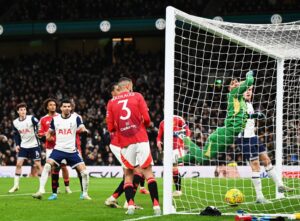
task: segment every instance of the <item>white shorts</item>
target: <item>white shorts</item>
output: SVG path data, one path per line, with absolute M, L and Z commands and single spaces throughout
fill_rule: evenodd
M 132 144 L 130 145 L 126 148 L 122 148 L 121 151 L 121 159 L 124 165 L 124 168 L 130 169 L 134 169 L 135 166 L 138 165 L 143 169 L 148 167 L 149 165 L 153 165 L 153 161 L 151 153 L 150 148 L 149 142 L 142 142 L 140 143 Z
M 121 159 L 121 147 L 113 145 L 114 144 L 110 144 L 109 146 L 111 151 L 117 159 L 121 165 L 123 168 L 124 166 L 124 165 Z
M 184 157 L 185 153 L 183 149 L 174 149 L 173 152 L 173 156 L 172 160 L 173 164 L 178 164 L 178 159 L 182 157 Z
M 46 149 L 46 160 L 48 160 L 51 153 L 52 153 L 53 149 Z M 63 164 L 67 165 L 67 163 L 65 159 L 64 158 L 61 162 L 61 164 Z

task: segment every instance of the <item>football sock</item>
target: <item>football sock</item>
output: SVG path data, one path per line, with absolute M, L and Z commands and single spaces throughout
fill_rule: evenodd
M 262 198 L 264 197 L 262 191 L 262 185 L 260 176 L 260 172 L 252 172 L 252 177 L 251 179 L 256 192 L 256 197 L 258 198 Z
M 47 182 L 49 173 L 51 170 L 51 165 L 48 163 L 47 162 L 44 166 L 40 180 L 40 184 L 39 191 L 40 192 L 44 193 L 45 191 L 45 185 Z
M 133 194 L 133 199 L 135 195 L 138 187 L 142 179 L 143 175 L 139 173 L 134 173 L 133 182 L 133 189 L 134 193 Z
M 88 195 L 88 190 L 89 180 L 89 176 L 87 171 L 85 170 L 84 170 L 80 172 L 82 177 L 83 193 L 84 197 L 86 195 Z
M 155 179 L 152 177 L 151 177 L 147 179 L 148 185 L 148 187 L 150 194 L 152 200 L 153 206 L 159 206 L 159 202 L 158 193 L 157 183 Z
M 126 198 L 128 205 L 129 206 L 134 205 L 134 193 L 133 184 L 131 183 L 125 183 L 124 186 L 124 190 Z
M 81 173 L 76 170 L 80 183 L 81 188 L 81 192 L 83 192 L 82 178 Z
M 173 172 L 173 180 L 175 185 L 176 191 L 180 191 L 181 189 L 181 177 L 178 169 L 174 171 Z
M 14 179 L 14 187 L 18 187 L 19 186 L 19 182 L 21 174 L 16 173 Z
M 112 196 L 116 199 L 124 192 L 124 178 L 120 183 L 116 190 L 114 192 Z
M 59 175 L 60 167 L 55 167 L 52 171 L 51 176 L 52 180 L 51 178 L 52 188 L 52 193 L 55 193 L 56 195 L 57 191 L 57 190 L 59 186 Z
M 265 167 L 265 169 L 269 177 L 272 178 L 273 181 L 275 182 L 276 186 L 283 186 L 283 183 L 281 179 L 280 180 L 277 174 L 277 171 L 275 169 L 272 165 L 273 164 L 269 164 L 269 165 Z

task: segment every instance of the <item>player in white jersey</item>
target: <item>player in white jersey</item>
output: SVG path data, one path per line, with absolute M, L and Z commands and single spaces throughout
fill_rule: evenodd
M 56 143 L 53 151 L 50 155 L 44 167 L 40 181 L 40 187 L 38 192 L 32 195 L 34 198 L 41 199 L 43 194 L 45 193 L 45 185 L 47 181 L 49 173 L 54 164 L 60 165 L 62 160 L 66 160 L 68 165 L 75 169 L 80 173 L 82 177 L 83 193 L 83 199 L 88 200 L 92 199 L 88 195 L 88 189 L 89 177 L 86 168 L 85 164 L 82 159 L 76 147 L 76 132 L 86 132 L 87 130 L 83 124 L 81 118 L 76 115 L 71 113 L 72 109 L 71 102 L 68 98 L 61 101 L 61 115 L 55 116 L 51 121 L 49 130 L 46 135 L 46 139 L 55 133 L 56 135 Z
M 13 193 L 19 189 L 19 182 L 22 170 L 22 167 L 25 159 L 29 159 L 33 160 L 36 167 L 40 176 L 41 172 L 41 152 L 38 140 L 35 133 L 37 128 L 38 123 L 38 119 L 31 115 L 27 115 L 27 104 L 23 103 L 18 104 L 16 109 L 19 117 L 13 121 L 14 136 L 15 146 L 17 154 L 17 159 L 16 168 L 15 172 L 14 185 L 9 191 L 9 193 Z
M 260 177 L 260 161 L 262 162 L 269 177 L 272 178 L 278 188 L 278 192 L 288 192 L 293 191 L 293 189 L 285 186 L 282 181 L 278 176 L 276 170 L 272 165 L 271 161 L 267 153 L 265 145 L 260 142 L 258 137 L 255 133 L 255 119 L 264 119 L 265 115 L 259 112 L 255 113 L 254 109 L 251 102 L 253 93 L 253 85 L 243 94 L 245 99 L 247 107 L 247 111 L 249 115 L 249 119 L 247 121 L 246 126 L 243 132 L 239 136 L 236 143 L 239 145 L 243 153 L 243 159 L 249 162 L 252 170 L 252 182 L 256 192 L 256 203 L 270 203 L 270 201 L 265 198 L 262 192 L 262 185 Z

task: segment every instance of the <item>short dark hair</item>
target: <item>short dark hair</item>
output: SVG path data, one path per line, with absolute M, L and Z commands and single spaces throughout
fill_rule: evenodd
M 45 99 L 43 103 L 44 111 L 47 112 L 48 103 L 50 102 L 54 102 L 56 105 L 57 107 L 58 105 L 57 100 L 54 98 L 47 98 L 46 101 Z
M 116 85 L 117 86 L 118 86 L 118 82 L 113 82 L 112 84 L 111 82 L 110 88 L 110 92 L 114 91 Z
M 26 108 L 27 110 L 27 104 L 24 102 L 20 102 L 22 103 L 17 104 L 16 108 L 17 112 L 20 108 Z
M 72 103 L 70 99 L 68 98 L 63 98 L 60 103 L 60 107 L 63 107 L 61 106 L 65 103 L 70 103 L 71 104 Z

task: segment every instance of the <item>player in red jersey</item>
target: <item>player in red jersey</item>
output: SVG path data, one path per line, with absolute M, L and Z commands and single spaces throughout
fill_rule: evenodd
M 134 193 L 133 178 L 135 165 L 139 164 L 145 177 L 147 180 L 150 193 L 153 204 L 154 214 L 159 215 L 161 214 L 161 210 L 159 204 L 157 184 L 152 171 L 153 160 L 151 154 L 146 128 L 151 124 L 147 105 L 143 97 L 140 93 L 132 92 L 133 85 L 131 80 L 127 78 L 121 78 L 118 83 L 120 90 L 120 94 L 111 99 L 107 106 L 107 114 L 106 119 L 109 132 L 118 134 L 119 144 L 121 148 L 121 159 L 123 163 L 123 167 L 125 168 L 125 179 L 124 190 L 128 204 L 127 214 L 134 214 L 135 209 L 134 202 Z
M 173 192 L 173 196 L 180 196 L 182 195 L 181 186 L 181 176 L 179 172 L 178 165 L 178 158 L 180 158 L 184 156 L 184 143 L 182 139 L 181 140 L 181 135 L 183 135 L 190 138 L 191 132 L 185 121 L 182 117 L 175 115 L 173 117 L 173 134 L 174 132 L 173 141 L 173 179 L 175 186 L 176 191 Z M 159 151 L 162 152 L 163 139 L 164 129 L 164 120 L 160 122 L 157 140 L 157 146 Z
M 55 145 L 55 139 L 56 141 L 55 135 L 50 137 L 48 140 L 45 138 L 47 131 L 48 131 L 53 117 L 59 115 L 56 111 L 57 105 L 57 101 L 53 98 L 49 98 L 44 101 L 43 107 L 44 105 L 44 110 L 48 112 L 48 114 L 41 118 L 39 124 L 38 137 L 45 140 L 46 154 L 46 158 L 48 159 Z M 59 174 L 60 168 L 62 169 L 62 173 L 63 175 L 66 193 L 72 193 L 69 186 L 69 174 L 68 170 L 66 166 L 66 162 L 63 162 L 60 167 L 56 167 L 51 171 L 52 185 L 52 195 L 47 199 L 52 200 L 58 199 L 57 198 L 57 192 L 59 185 Z
M 109 146 L 111 151 L 117 159 L 122 166 L 124 167 L 123 163 L 121 159 L 121 148 L 119 142 L 118 135 L 115 131 L 114 133 L 110 133 L 110 144 Z M 116 208 L 120 208 L 122 207 L 118 205 L 117 199 L 123 194 L 124 190 L 124 176 L 123 179 L 118 186 L 114 192 L 110 197 L 106 199 L 105 204 L 106 205 L 110 207 Z M 134 189 L 134 193 L 135 193 L 139 184 L 141 185 L 140 190 L 141 194 L 149 194 L 148 190 L 144 188 L 144 177 L 141 170 L 139 166 L 138 165 L 135 169 L 133 180 Z M 111 93 L 112 97 L 113 97 L 117 96 L 120 92 L 119 91 L 118 83 L 114 82 L 116 83 L 112 83 L 111 88 Z M 123 208 L 128 208 L 128 205 L 126 201 Z M 135 205 L 136 209 L 142 209 L 142 207 Z

